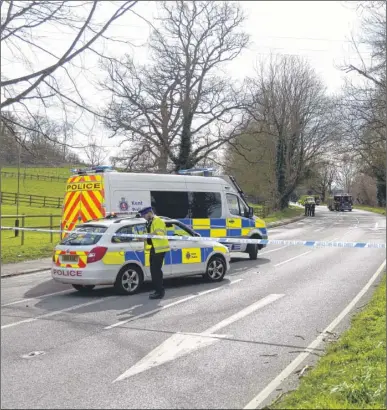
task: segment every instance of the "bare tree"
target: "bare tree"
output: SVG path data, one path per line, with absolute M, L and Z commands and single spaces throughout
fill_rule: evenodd
M 354 181 L 359 172 L 359 169 L 357 165 L 355 157 L 347 154 L 344 154 L 340 160 L 340 162 L 338 165 L 337 182 L 341 189 L 347 193 L 351 193 Z
M 348 64 L 342 69 L 348 72 L 356 73 L 363 82 L 356 84 L 349 80 L 346 83 L 343 97 L 338 111 L 343 127 L 343 151 L 355 155 L 362 164 L 362 172 L 376 179 L 377 185 L 377 193 L 380 205 L 384 205 L 386 201 L 386 169 L 385 165 L 386 149 L 386 79 L 386 1 L 370 1 L 368 2 L 358 2 L 358 7 L 364 10 L 361 37 L 353 39 L 353 45 L 358 54 L 361 63 L 358 65 Z M 364 60 L 359 46 L 364 45 L 371 51 L 371 59 L 367 64 Z
M 106 148 L 107 147 L 102 146 L 102 145 L 101 141 L 98 142 L 96 138 L 92 138 L 89 142 L 87 147 L 84 148 L 84 152 L 87 159 L 87 161 L 88 165 L 93 166 L 102 165 L 104 161 L 105 161 L 109 154 L 109 153 Z
M 312 175 L 309 182 L 309 187 L 312 192 L 320 195 L 322 202 L 325 202 L 326 196 L 332 193 L 332 187 L 334 183 L 338 177 L 338 162 L 330 159 L 322 159 L 315 164 L 312 169 Z
M 289 199 L 295 189 L 306 177 L 305 173 L 314 163 L 329 147 L 329 143 L 333 137 L 335 124 L 332 120 L 331 111 L 331 101 L 325 96 L 325 89 L 315 73 L 302 58 L 291 56 L 282 56 L 277 58 L 271 57 L 266 66 L 263 62 L 257 70 L 257 78 L 250 79 L 251 101 L 246 107 L 252 121 L 258 124 L 260 128 L 252 133 L 251 138 L 264 132 L 271 137 L 275 144 L 274 157 L 277 200 L 278 206 L 282 209 L 288 206 Z M 244 147 L 239 144 L 239 148 L 242 152 Z
M 99 1 L 27 1 L 1 0 L 1 24 L 0 29 L 2 54 L 1 91 L 1 118 L 4 123 L 40 133 L 48 138 L 38 120 L 49 107 L 58 106 L 67 113 L 68 105 L 79 108 L 90 110 L 86 103 L 71 71 L 75 66 L 78 58 L 88 50 L 92 50 L 99 40 L 107 40 L 107 28 L 134 7 L 136 1 L 103 2 Z M 55 49 L 49 39 L 59 34 L 65 40 L 65 44 Z M 65 78 L 73 88 L 71 92 L 62 84 Z M 101 19 L 102 9 L 106 5 L 115 9 L 111 12 L 106 10 Z M 3 115 L 5 109 L 12 113 L 12 116 Z M 18 69 L 14 70 L 17 63 Z
M 244 18 L 239 5 L 228 2 L 195 1 L 162 2 L 160 15 L 157 19 L 159 27 L 154 29 L 149 42 L 149 49 L 153 63 L 148 66 L 137 66 L 128 54 L 119 60 L 111 59 L 102 63 L 107 73 L 107 79 L 101 86 L 113 94 L 113 99 L 106 111 L 106 126 L 116 133 L 124 133 L 128 141 L 145 149 L 144 154 L 153 158 L 156 168 L 161 171 L 191 167 L 205 159 L 229 140 L 234 138 L 239 123 L 236 119 L 242 105 L 239 90 L 230 83 L 230 79 L 219 76 L 219 69 L 227 62 L 236 58 L 248 43 L 248 36 L 241 29 Z M 139 151 L 135 150 L 133 155 L 138 157 Z

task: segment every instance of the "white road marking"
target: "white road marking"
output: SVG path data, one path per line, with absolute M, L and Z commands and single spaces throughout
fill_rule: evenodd
M 74 310 L 87 306 L 98 303 L 100 303 L 108 299 L 113 299 L 118 297 L 114 297 L 108 296 L 110 297 L 107 297 L 91 301 L 85 303 L 72 306 L 71 307 L 55 311 L 49 313 L 34 317 L 1 326 L 1 330 L 8 328 L 16 326 L 21 324 L 33 322 L 38 320 L 56 315 L 73 310 Z
M 386 265 L 386 259 L 368 282 L 348 305 L 344 309 L 326 328 L 313 342 L 308 345 L 305 352 L 301 353 L 274 379 L 255 397 L 243 408 L 246 409 L 257 409 L 267 397 L 277 389 L 285 379 L 295 371 L 298 367 L 309 355 L 313 349 L 317 348 L 326 336 L 326 332 L 332 332 L 336 327 L 354 307 L 369 289 L 378 277 L 384 270 Z
M 271 294 L 266 297 L 254 303 L 215 325 L 209 328 L 200 334 L 190 333 L 178 333 L 169 338 L 129 369 L 112 382 L 120 381 L 145 371 L 151 368 L 164 364 L 184 355 L 186 355 L 198 349 L 212 344 L 227 336 L 214 334 L 220 330 L 243 318 L 261 308 L 283 297 L 285 294 Z
M 284 261 L 273 266 L 275 267 L 280 266 L 291 261 L 296 259 L 307 254 L 311 253 L 313 251 L 307 251 L 307 252 L 300 254 L 294 257 Z
M 375 231 L 378 230 L 378 224 L 379 226 L 378 222 L 376 222 L 374 228 L 370 229 Z
M 133 321 L 150 315 L 185 302 L 196 298 L 213 292 L 218 291 L 225 288 L 225 286 L 219 286 L 219 287 L 201 292 L 197 294 L 191 295 L 182 299 L 176 301 L 163 306 L 161 306 L 152 310 L 139 315 L 132 315 L 130 318 L 105 327 L 104 329 L 107 330 L 114 328 Z M 237 279 L 230 282 L 229 286 L 230 285 L 237 283 L 244 279 Z
M 325 225 L 324 227 L 322 227 L 318 229 L 314 230 L 314 232 L 319 232 L 325 229 L 326 229 Z
M 262 255 L 268 254 L 269 253 L 278 251 L 284 248 L 286 248 L 290 246 L 288 245 L 275 249 L 271 250 L 262 252 L 259 253 L 259 256 Z
M 73 291 L 73 289 L 66 289 L 66 290 L 55 292 L 34 297 L 35 298 L 27 298 L 19 300 L 9 303 L 1 305 L 1 307 L 4 307 L 13 305 L 18 304 L 32 300 L 38 299 L 39 300 L 43 299 L 47 297 L 68 292 L 68 293 Z

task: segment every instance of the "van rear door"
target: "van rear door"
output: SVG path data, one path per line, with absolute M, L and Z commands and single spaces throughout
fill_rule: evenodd
M 79 224 L 91 220 L 99 219 L 105 217 L 104 196 L 104 186 L 103 175 L 78 175 L 69 178 L 66 185 L 66 192 L 64 200 L 61 225 L 61 230 L 71 231 Z

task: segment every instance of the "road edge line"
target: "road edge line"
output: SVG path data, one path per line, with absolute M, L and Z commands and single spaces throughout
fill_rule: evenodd
M 319 346 L 325 337 L 327 332 L 332 332 L 335 328 L 352 310 L 359 301 L 369 289 L 386 267 L 386 259 L 384 261 L 366 284 L 352 300 L 332 322 L 325 328 L 323 332 L 306 347 L 305 352 L 301 353 L 276 377 L 243 408 L 246 409 L 256 409 L 281 385 L 283 381 L 287 379 L 310 354 L 315 348 Z

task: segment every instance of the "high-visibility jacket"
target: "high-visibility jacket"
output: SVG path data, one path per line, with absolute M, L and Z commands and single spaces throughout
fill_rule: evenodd
M 152 235 L 167 236 L 166 224 L 165 223 L 162 219 L 157 216 L 154 216 L 153 220 L 152 220 L 149 233 Z M 156 239 L 151 239 L 155 253 L 159 253 L 166 252 L 170 251 L 169 241 L 166 239 L 160 239 L 154 238 Z M 149 249 L 151 249 L 149 245 L 145 247 Z

